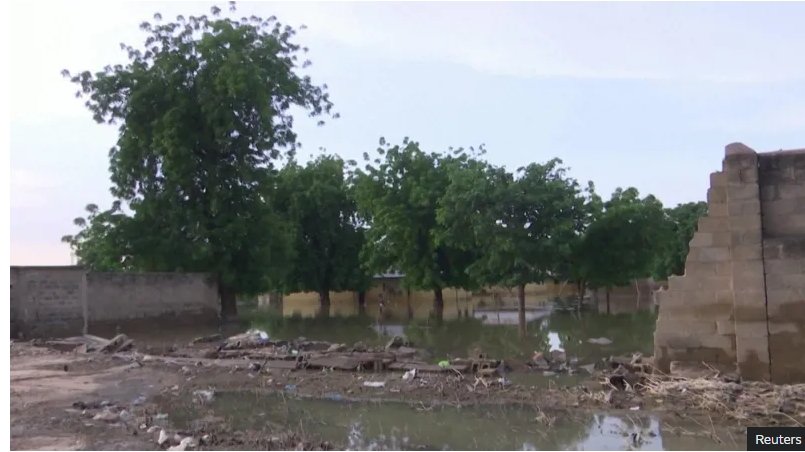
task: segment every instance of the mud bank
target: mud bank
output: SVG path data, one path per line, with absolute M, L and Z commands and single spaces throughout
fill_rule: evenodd
M 311 426 L 306 420 L 287 419 L 287 413 L 305 400 L 348 406 L 399 405 L 389 423 L 410 423 L 418 414 L 453 408 L 462 409 L 469 420 L 477 407 L 523 410 L 514 419 L 529 419 L 521 430 L 532 429 L 541 434 L 553 430 L 557 419 L 585 419 L 603 414 L 620 419 L 664 419 L 664 437 L 671 435 L 695 439 L 693 448 L 741 448 L 745 425 L 802 425 L 805 421 L 803 386 L 780 386 L 725 381 L 722 375 L 693 379 L 647 375 L 609 366 L 576 380 L 548 379 L 548 384 L 530 384 L 529 378 L 509 378 L 517 374 L 543 376 L 526 370 L 507 370 L 505 365 L 492 372 L 468 363 L 464 371 L 440 366 L 438 371 L 387 370 L 338 370 L 328 366 L 280 368 L 269 365 L 270 357 L 253 355 L 266 352 L 265 347 L 241 348 L 200 341 L 186 347 L 103 353 L 86 353 L 82 350 L 64 351 L 15 342 L 11 348 L 12 449 L 59 449 L 165 450 L 282 449 L 333 449 L 356 448 L 348 434 L 329 431 L 324 426 L 333 424 L 332 420 L 321 420 Z M 378 448 L 420 448 L 467 447 L 465 443 L 417 441 L 415 437 L 405 444 L 374 444 Z M 658 447 L 648 439 L 660 432 L 656 429 L 644 432 L 633 431 L 631 448 Z M 261 418 L 267 407 L 287 406 L 285 417 Z M 493 418 L 483 422 L 490 430 L 517 423 Z M 248 409 L 243 406 L 246 399 L 263 401 Z M 235 411 L 258 422 L 239 422 Z M 713 420 L 712 413 L 717 407 L 721 416 Z M 162 431 L 168 439 L 158 444 Z M 223 351 L 226 358 L 211 357 Z M 495 448 L 512 448 L 508 443 Z

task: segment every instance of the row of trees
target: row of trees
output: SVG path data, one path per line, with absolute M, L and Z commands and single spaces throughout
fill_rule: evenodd
M 375 272 L 393 268 L 405 273 L 408 287 L 433 290 L 435 317 L 442 317 L 444 287 L 475 289 L 493 284 L 519 288 L 522 317 L 525 284 L 556 279 L 576 282 L 581 287 L 610 287 L 652 274 L 661 278 L 681 271 L 695 222 L 706 206 L 702 202 L 666 210 L 654 196 L 640 197 L 636 189 L 617 190 L 605 203 L 590 184 L 583 188 L 556 159 L 510 171 L 484 160 L 485 149 L 451 149 L 445 153 L 425 152 L 418 143 L 407 139 L 397 146 L 382 141 L 376 152 L 360 163 L 325 154 L 303 165 L 294 158 L 298 145 L 291 110 L 306 110 L 310 116 L 335 116 L 325 85 L 319 86 L 298 71 L 311 63 L 300 59 L 307 50 L 292 42 L 295 31 L 272 18 L 229 18 L 213 7 L 210 17 L 179 17 L 167 23 L 157 14 L 154 22 L 140 25 L 148 35 L 143 50 L 124 45 L 130 63 L 73 75 L 65 70 L 97 122 L 119 124 L 119 138 L 109 155 L 114 203 L 108 211 L 89 204 L 86 218 L 75 219 L 80 232 L 65 237 L 82 264 L 100 270 L 203 271 L 218 275 L 224 317 L 236 314 L 235 295 L 305 290 L 319 292 L 323 313 L 328 313 L 330 290 L 366 291 Z

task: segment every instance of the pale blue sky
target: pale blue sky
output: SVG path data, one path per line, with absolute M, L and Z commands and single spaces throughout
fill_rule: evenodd
M 720 169 L 724 145 L 738 140 L 761 152 L 805 146 L 805 3 L 646 3 L 592 4 L 518 3 L 243 3 L 238 6 L 243 14 L 277 15 L 281 21 L 310 27 L 298 35 L 299 42 L 310 47 L 312 77 L 327 84 L 341 118 L 319 128 L 301 116 L 297 121 L 303 157 L 322 146 L 349 159 L 374 150 L 381 135 L 394 143 L 409 135 L 430 151 L 485 143 L 490 161 L 514 168 L 532 161 L 561 157 L 580 181 L 593 180 L 605 196 L 618 186 L 635 186 L 644 194 L 653 193 L 667 205 L 704 199 L 710 172 Z M 206 13 L 212 3 L 64 3 L 12 2 L 10 36 L 16 36 L 10 51 L 11 187 L 11 264 L 69 264 L 69 249 L 58 241 L 63 234 L 75 232 L 72 221 L 88 202 L 110 205 L 107 152 L 117 137 L 113 128 L 96 125 L 59 72 L 64 68 L 83 70 L 123 61 L 118 42 L 142 43 L 137 24 L 159 10 L 166 17 Z M 30 33 L 28 17 L 41 25 L 42 33 Z

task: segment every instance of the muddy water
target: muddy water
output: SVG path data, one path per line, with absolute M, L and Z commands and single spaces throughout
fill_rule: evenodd
M 309 339 L 324 340 L 349 344 L 361 341 L 369 345 L 383 344 L 391 336 L 404 336 L 411 340 L 416 347 L 426 349 L 434 360 L 469 356 L 478 348 L 491 357 L 518 361 L 529 358 L 535 351 L 565 350 L 568 356 L 578 358 L 578 364 L 590 363 L 612 355 L 622 355 L 637 352 L 649 355 L 653 352 L 653 335 L 656 318 L 654 314 L 646 311 L 631 314 L 607 315 L 585 311 L 579 312 L 552 311 L 528 324 L 527 337 L 520 338 L 516 325 L 498 325 L 485 323 L 483 319 L 467 318 L 446 321 L 441 324 L 424 321 L 385 323 L 381 324 L 371 318 L 363 317 L 302 318 L 298 317 L 273 317 L 256 313 L 251 319 L 252 326 L 264 329 L 273 337 L 279 339 L 289 339 L 303 336 Z M 605 338 L 612 342 L 607 345 L 599 345 L 588 342 L 592 338 Z
M 634 415 L 590 414 L 576 415 L 543 413 L 533 408 L 509 407 L 458 408 L 450 407 L 427 409 L 395 403 L 351 403 L 328 400 L 304 400 L 274 396 L 259 396 L 249 393 L 219 393 L 209 407 L 216 415 L 225 418 L 233 429 L 272 431 L 272 426 L 286 426 L 312 439 L 329 441 L 337 446 L 355 450 L 397 450 L 412 449 L 445 450 L 713 450 L 741 448 L 736 438 L 725 430 L 712 429 L 706 430 L 692 422 L 669 421 L 655 415 Z M 194 407 L 175 407 L 170 417 L 180 425 L 189 424 L 196 415 Z

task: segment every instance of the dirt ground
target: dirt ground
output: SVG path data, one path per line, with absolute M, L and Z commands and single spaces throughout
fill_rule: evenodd
M 473 376 L 456 373 L 421 373 L 411 382 L 403 381 L 401 372 L 355 372 L 320 370 L 257 369 L 246 360 L 227 360 L 227 365 L 211 364 L 216 360 L 194 359 L 193 365 L 168 363 L 137 353 L 110 354 L 62 352 L 17 341 L 11 345 L 11 448 L 47 450 L 160 450 L 176 444 L 184 437 L 193 437 L 188 449 L 336 449 L 343 446 L 324 443 L 310 443 L 282 426 L 270 426 L 259 432 L 233 431 L 224 420 L 207 411 L 200 410 L 190 429 L 179 431 L 163 414 L 165 407 L 190 401 L 198 397 L 198 391 L 253 391 L 260 394 L 282 394 L 293 397 L 337 399 L 347 401 L 397 401 L 427 408 L 441 404 L 460 406 L 482 404 L 531 405 L 546 411 L 565 412 L 603 411 L 614 412 L 635 410 L 672 413 L 679 416 L 700 416 L 713 422 L 712 415 L 700 401 L 680 395 L 686 392 L 616 391 L 601 384 L 602 375 L 594 376 L 574 386 L 541 388 L 492 380 L 480 381 Z M 743 410 L 744 419 L 730 419 L 720 414 L 718 421 L 739 429 L 744 425 L 803 425 L 805 414 L 796 411 L 791 414 Z M 161 446 L 156 443 L 163 428 L 171 438 Z M 367 383 L 384 382 L 382 387 L 367 387 Z M 103 420 L 104 413 L 112 418 Z

